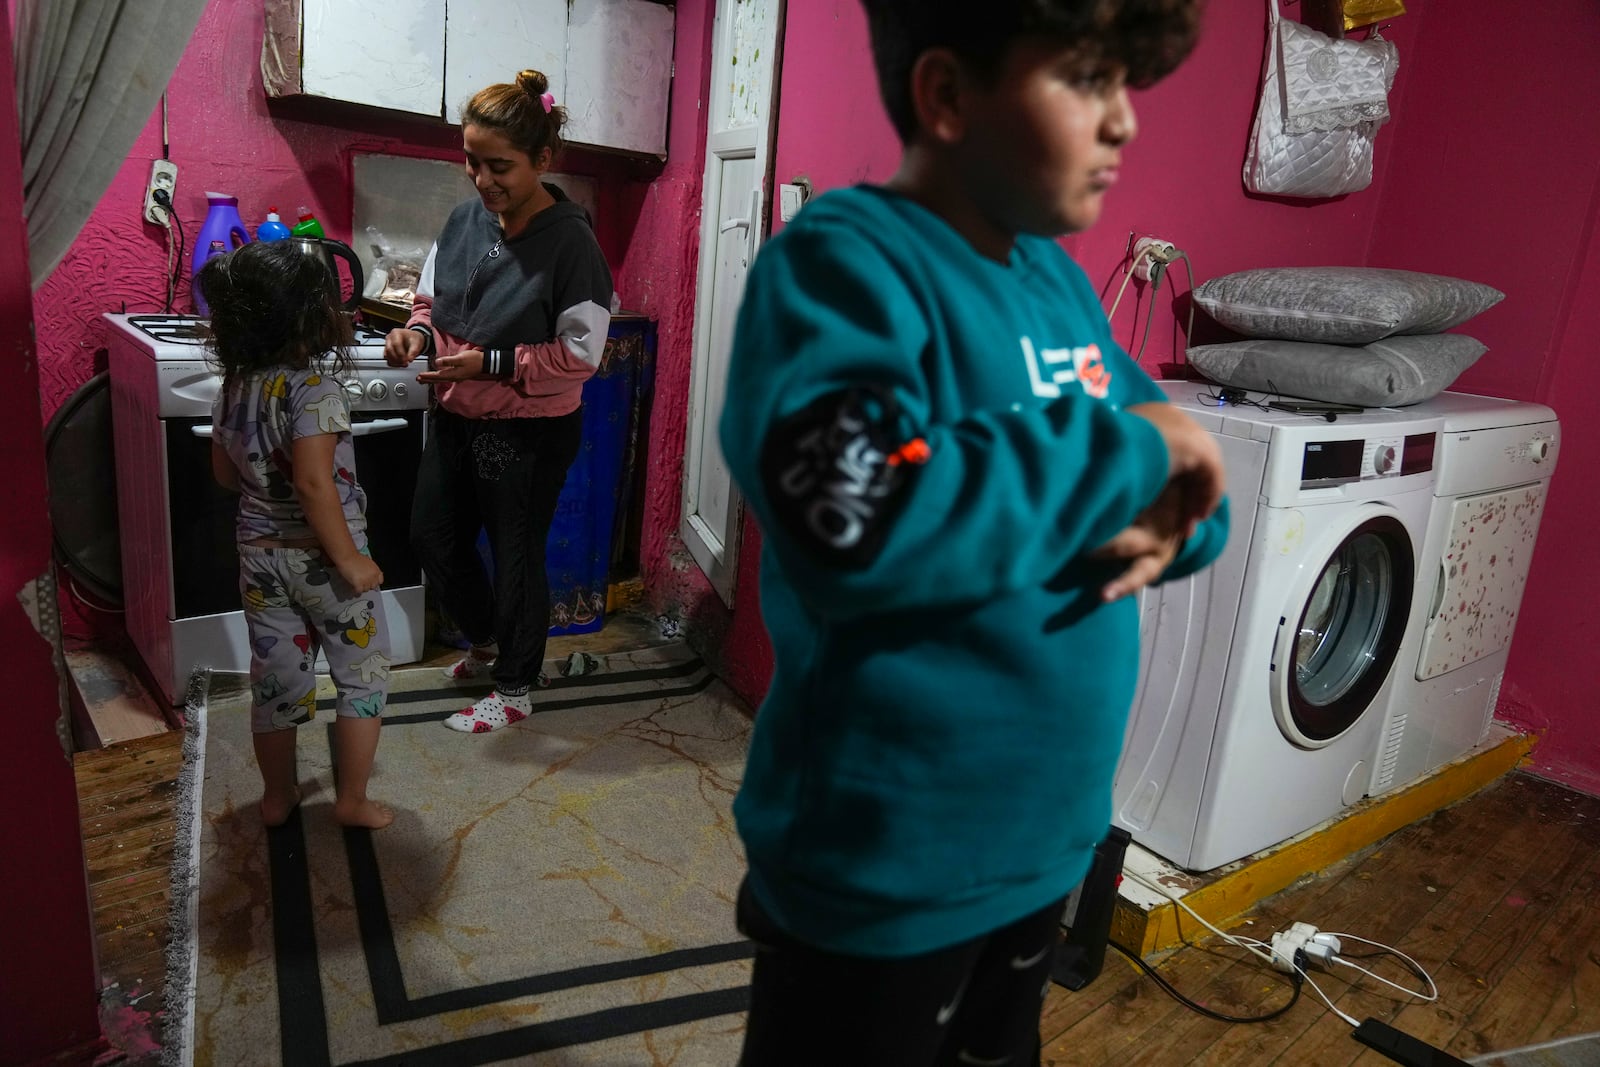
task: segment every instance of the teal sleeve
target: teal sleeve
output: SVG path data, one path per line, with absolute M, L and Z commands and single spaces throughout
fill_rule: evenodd
M 1150 422 L 1074 390 L 1047 404 L 979 411 L 953 421 L 935 420 L 929 378 L 950 370 L 930 323 L 937 321 L 885 255 L 868 240 L 844 227 L 793 228 L 766 248 L 751 271 L 735 332 L 720 434 L 724 455 L 787 580 L 811 610 L 824 617 L 847 618 L 873 613 L 977 604 L 1046 581 L 1075 557 L 1108 541 L 1157 496 L 1167 479 L 1168 457 L 1161 435 Z M 761 474 L 761 455 L 774 428 L 820 398 L 861 387 L 892 394 L 912 432 L 927 441 L 926 461 L 908 471 L 898 514 L 884 527 L 879 548 L 865 566 L 845 568 L 820 561 L 780 522 Z M 999 359 L 1013 342 L 1000 327 L 994 353 L 965 353 L 968 360 Z
M 1212 515 L 1199 524 L 1194 534 L 1189 537 L 1175 559 L 1161 575 L 1159 582 L 1173 581 L 1192 575 L 1214 562 L 1224 549 L 1230 532 L 1230 507 L 1228 498 L 1224 497 Z M 1132 380 L 1130 403 L 1168 402 L 1166 395 L 1156 383 L 1141 375 Z M 1105 343 L 1115 346 L 1108 333 Z

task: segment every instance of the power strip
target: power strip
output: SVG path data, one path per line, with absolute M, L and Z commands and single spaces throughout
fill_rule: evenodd
M 1336 935 L 1320 932 L 1316 926 L 1302 922 L 1296 922 L 1287 930 L 1274 933 L 1271 939 L 1273 967 L 1282 972 L 1292 974 L 1296 969 L 1297 954 L 1303 954 L 1302 959 L 1315 962 L 1325 969 L 1329 969 L 1333 957 L 1338 954 L 1342 946 Z

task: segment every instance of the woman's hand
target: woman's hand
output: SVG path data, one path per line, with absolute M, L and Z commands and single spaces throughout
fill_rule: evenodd
M 391 329 L 385 337 L 384 348 L 384 357 L 389 366 L 402 368 L 407 366 L 426 350 L 427 340 L 420 331 L 410 328 Z
M 424 383 L 463 381 L 479 377 L 483 370 L 484 354 L 480 349 L 468 347 L 463 349 L 452 355 L 440 356 L 433 361 L 433 369 L 419 374 L 417 380 Z

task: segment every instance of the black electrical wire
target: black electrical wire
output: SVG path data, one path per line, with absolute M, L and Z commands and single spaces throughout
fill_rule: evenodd
M 1283 1015 L 1299 1001 L 1304 980 L 1298 972 L 1291 975 L 1293 993 L 1289 1001 L 1271 1012 L 1257 1016 L 1243 1017 L 1230 1016 L 1213 1010 L 1199 1004 L 1183 995 L 1136 953 L 1116 942 L 1108 940 L 1108 944 L 1129 958 L 1162 989 L 1179 1002 L 1194 1011 L 1209 1018 L 1230 1024 L 1267 1022 Z
M 156 202 L 165 212 L 167 220 L 177 228 L 177 250 L 167 288 L 166 312 L 171 312 L 181 274 L 186 241 L 181 221 L 168 193 L 164 190 L 157 190 L 153 195 Z
M 179 218 L 175 208 L 170 210 L 170 217 L 177 230 L 178 238 L 178 249 L 172 272 L 171 287 L 176 292 L 182 272 L 186 244 L 186 240 L 180 218 Z
M 1209 1018 L 1230 1024 L 1266 1022 L 1282 1016 L 1300 1000 L 1304 979 L 1298 970 L 1290 975 L 1293 988 L 1292 996 L 1285 1004 L 1270 1012 L 1259 1016 L 1237 1017 L 1220 1013 L 1199 1004 L 1183 995 L 1155 970 L 1137 953 L 1109 938 L 1107 944 L 1129 958 L 1162 989 L 1177 1001 L 1194 1011 Z M 1177 908 L 1174 913 L 1179 940 L 1186 946 L 1193 947 L 1183 934 Z

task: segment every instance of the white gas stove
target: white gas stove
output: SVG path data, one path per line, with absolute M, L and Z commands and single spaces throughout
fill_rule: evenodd
M 204 321 L 191 316 L 110 314 L 110 364 L 126 625 L 130 637 L 169 703 L 182 703 L 190 675 L 199 668 L 245 673 L 250 667 L 248 636 L 239 603 L 234 525 L 237 498 L 214 483 L 210 471 L 210 413 L 222 381 L 206 357 Z M 360 325 L 344 385 L 351 404 L 357 475 L 367 495 L 369 548 L 385 575 L 383 595 L 394 663 L 415 662 L 423 651 L 424 592 L 420 568 L 408 543 L 411 501 L 425 430 L 429 390 L 415 381 L 416 370 L 389 368 L 382 357 L 383 333 Z

